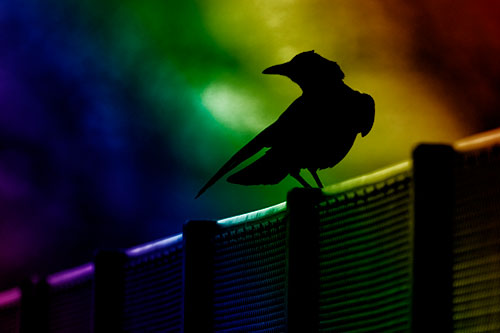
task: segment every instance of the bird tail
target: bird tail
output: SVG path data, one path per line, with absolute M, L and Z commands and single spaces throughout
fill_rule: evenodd
M 266 141 L 268 132 L 269 131 L 265 130 L 259 134 L 230 158 L 217 172 L 201 189 L 196 196 L 195 199 L 202 195 L 206 190 L 226 174 L 243 162 L 258 152 L 262 149 L 268 145 Z
M 270 151 L 253 163 L 228 177 L 227 181 L 234 184 L 247 185 L 269 185 L 278 183 L 288 175 L 288 171 L 276 158 Z

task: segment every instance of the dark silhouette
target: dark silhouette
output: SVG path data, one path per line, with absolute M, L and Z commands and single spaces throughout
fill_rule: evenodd
M 207 183 L 199 192 L 196 198 L 223 176 L 243 162 L 265 148 L 269 148 L 262 157 L 243 169 L 230 176 L 227 180 L 232 183 L 246 185 L 277 184 L 289 174 L 296 179 L 305 187 L 311 187 L 300 174 L 301 169 L 308 169 L 319 187 L 323 187 L 316 170 L 333 167 L 343 159 L 351 148 L 358 133 L 364 136 L 371 130 L 374 120 L 374 102 L 370 95 L 361 93 L 350 88 L 343 82 L 344 74 L 336 62 L 325 59 L 313 51 L 299 53 L 291 61 L 265 69 L 263 74 L 277 74 L 286 76 L 299 85 L 303 92 L 302 96 L 295 100 L 279 118 L 235 154 Z

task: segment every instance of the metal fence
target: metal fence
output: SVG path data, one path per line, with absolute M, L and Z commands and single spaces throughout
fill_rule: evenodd
M 151 331 L 174 332 L 312 332 L 389 331 L 492 332 L 500 330 L 500 132 L 492 132 L 453 145 L 421 145 L 414 152 L 412 160 L 320 190 L 316 189 L 294 189 L 288 194 L 287 201 L 266 209 L 218 221 L 191 221 L 185 224 L 182 234 L 125 250 L 99 251 L 94 262 L 0 293 L 0 332 L 93 332 L 138 332 Z

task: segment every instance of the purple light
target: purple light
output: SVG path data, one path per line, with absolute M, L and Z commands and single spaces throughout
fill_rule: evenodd
M 57 273 L 51 275 L 47 277 L 47 283 L 52 286 L 66 283 L 70 281 L 86 277 L 92 275 L 94 272 L 94 263 L 89 263 L 78 267 Z
M 2 307 L 10 305 L 16 302 L 19 302 L 21 298 L 21 290 L 18 288 L 15 288 L 1 292 L 0 293 L 0 307 Z
M 164 239 L 155 241 L 138 246 L 126 250 L 126 254 L 130 256 L 136 256 L 149 252 L 178 243 L 182 240 L 182 234 L 180 234 Z

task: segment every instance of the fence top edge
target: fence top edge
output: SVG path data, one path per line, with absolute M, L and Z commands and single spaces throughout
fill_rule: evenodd
M 182 234 L 178 234 L 173 236 L 154 241 L 140 245 L 128 249 L 124 252 L 130 257 L 133 257 L 142 255 L 159 249 L 169 247 L 182 241 Z
M 457 151 L 463 152 L 485 148 L 492 146 L 496 144 L 496 145 L 500 144 L 500 128 L 492 130 L 473 135 L 459 140 L 454 143 L 453 146 Z
M 223 219 L 217 221 L 218 224 L 226 226 L 231 225 L 238 224 L 246 222 L 254 221 L 265 217 L 274 215 L 286 211 L 286 201 L 263 209 L 262 209 L 247 213 L 227 218 Z
M 0 308 L 8 306 L 16 303 L 20 301 L 21 297 L 21 289 L 17 287 L 9 289 L 8 290 L 0 291 Z
M 412 161 L 407 160 L 382 169 L 374 171 L 374 172 L 357 177 L 335 184 L 329 186 L 322 190 L 325 195 L 332 195 L 352 190 L 357 188 L 376 183 L 382 182 L 401 173 L 410 172 L 412 168 Z
M 71 282 L 75 280 L 85 278 L 92 275 L 94 272 L 94 263 L 86 263 L 86 264 L 56 273 L 47 276 L 46 280 L 48 284 L 52 286 L 56 286 Z

